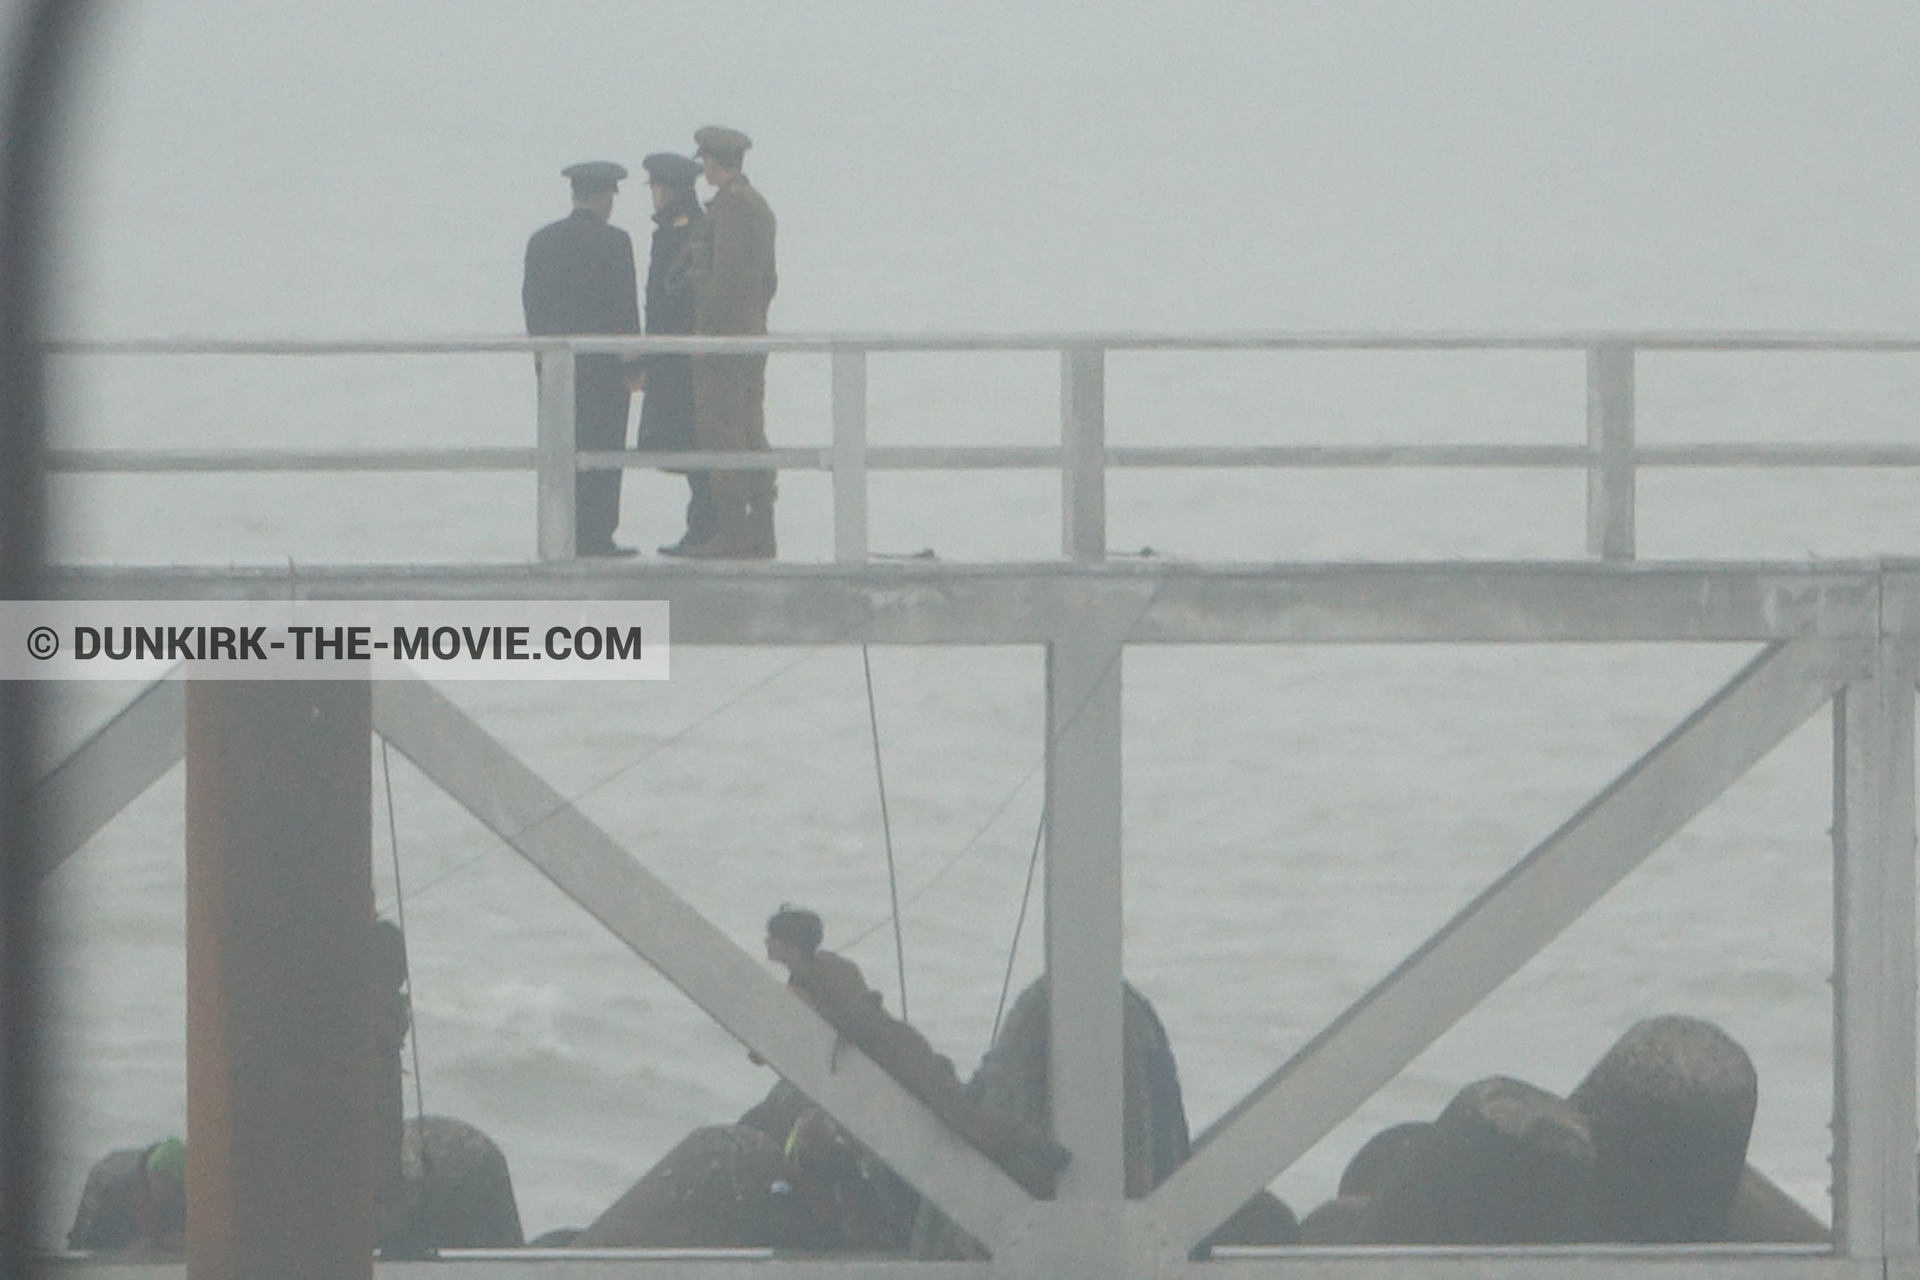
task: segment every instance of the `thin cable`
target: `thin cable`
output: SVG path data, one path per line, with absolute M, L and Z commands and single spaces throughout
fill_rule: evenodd
M 1036 828 L 1036 832 L 1003 980 L 989 1041 L 989 1048 L 996 1042 L 1008 996 L 1017 953 L 1030 900 L 1031 890 L 1047 824 L 1047 815 L 1044 807 Z
M 902 1021 L 909 1021 L 906 975 L 897 872 L 878 726 L 876 701 L 871 670 L 869 646 L 863 643 L 861 647 L 879 801 L 883 827 L 897 965 Z
M 414 1010 L 409 938 L 404 911 L 404 899 L 391 775 L 389 744 L 383 735 L 381 739 L 382 764 L 395 892 L 395 916 L 402 940 L 403 977 L 406 984 L 408 1036 L 412 1056 L 416 1101 L 416 1114 L 422 1190 L 414 1225 L 416 1229 L 421 1229 L 429 1194 L 432 1172 L 424 1105 L 423 1080 L 420 1059 L 418 1026 Z
M 408 1023 L 415 1078 L 416 1112 L 424 1128 L 424 1100 L 419 1058 L 418 1031 L 414 1011 L 409 948 L 397 837 L 397 826 L 392 789 L 389 745 L 383 736 L 381 743 L 383 775 L 395 888 L 395 906 L 396 922 L 402 937 L 403 976 L 406 982 Z
M 819 656 L 820 648 L 806 650 L 797 659 L 747 687 L 723 704 L 657 743 L 633 760 L 582 790 L 516 832 L 516 839 L 559 814 L 575 807 L 583 799 L 615 781 L 633 769 L 805 663 Z
M 1052 811 L 1053 797 L 1049 790 L 1036 832 L 1006 969 L 989 1045 L 996 1039 L 1010 985 L 1012 973 L 1029 904 L 1033 880 L 1044 837 Z M 1048 755 L 1078 720 L 1120 660 L 1128 643 L 1156 601 L 1165 582 L 1164 577 L 1158 581 L 1125 633 L 1078 704 L 1048 738 Z
M 709 712 L 653 745 L 633 760 L 532 820 L 509 837 L 499 837 L 497 843 L 465 859 L 415 889 L 415 899 L 504 848 L 513 848 L 513 842 L 557 815 L 577 805 L 579 801 L 612 782 L 814 657 L 818 656 L 819 650 L 815 649 L 802 654 L 799 658 L 745 689 Z
M 1034 763 L 969 839 L 905 900 L 901 909 L 911 908 L 975 847 L 1006 811 L 1039 771 L 1044 763 L 1043 756 Z M 887 918 L 882 917 L 849 941 L 835 944 L 845 951 L 859 945 L 888 923 Z
M 1155 585 L 1096 679 L 1091 682 L 1086 693 L 1050 737 L 1048 749 L 1068 732 L 1084 713 L 1096 693 L 1162 592 L 1166 580 L 1162 577 Z M 911 907 L 956 865 L 982 838 L 1047 761 L 1047 751 L 1040 756 L 969 840 L 905 901 L 904 907 Z M 888 920 L 881 918 L 848 942 L 836 944 L 843 950 L 857 946 L 886 924 Z

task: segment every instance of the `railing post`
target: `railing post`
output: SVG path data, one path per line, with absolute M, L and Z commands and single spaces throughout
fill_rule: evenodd
M 1880 638 L 1871 678 L 1853 681 L 1834 699 L 1835 803 L 1833 830 L 1835 853 L 1833 1202 L 1835 1250 L 1845 1258 L 1886 1260 L 1885 1275 L 1911 1278 L 1920 1262 L 1920 1222 L 1916 1222 L 1915 1015 L 1915 896 L 1914 723 L 1916 653 L 1906 640 Z
M 1105 490 L 1104 349 L 1088 343 L 1062 349 L 1062 383 L 1063 553 L 1069 560 L 1103 561 L 1106 554 Z
M 537 537 L 539 558 L 544 561 L 571 560 L 576 556 L 576 514 L 575 353 L 569 348 L 543 351 L 536 354 L 538 374 L 538 452 Z
M 866 352 L 862 348 L 834 345 L 831 358 L 833 436 L 833 474 L 835 559 L 838 563 L 864 565 L 869 557 L 868 500 L 866 453 L 867 436 Z
M 1634 348 L 1624 343 L 1603 343 L 1587 351 L 1587 423 L 1590 458 L 1587 481 L 1587 551 L 1606 560 L 1632 560 L 1635 556 L 1635 373 Z

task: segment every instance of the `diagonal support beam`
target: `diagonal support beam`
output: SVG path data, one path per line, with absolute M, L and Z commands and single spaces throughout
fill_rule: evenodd
M 185 683 L 171 676 L 151 684 L 43 778 L 35 793 L 45 837 L 38 850 L 37 876 L 47 876 L 102 829 L 113 817 L 185 757 Z
M 825 1021 L 789 993 L 736 945 L 430 685 L 415 678 L 373 684 L 373 728 L 617 937 L 829 1113 L 964 1228 L 990 1247 L 1032 1202 L 1023 1189 L 950 1129 L 894 1079 L 852 1046 L 835 1051 L 836 1034 Z
M 1772 644 L 1672 732 L 1476 899 L 1198 1139 L 1191 1159 L 1150 1196 L 1147 1206 L 1182 1251 L 1193 1245 L 1363 1103 L 1464 1015 L 1583 914 L 1591 905 L 1823 705 L 1839 687 L 1863 669 L 1866 655 L 1858 644 L 1807 640 Z

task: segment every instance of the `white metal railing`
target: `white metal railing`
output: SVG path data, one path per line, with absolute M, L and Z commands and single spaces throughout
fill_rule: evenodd
M 1071 561 L 1100 561 L 1106 554 L 1105 474 L 1108 468 L 1564 468 L 1587 472 L 1587 552 L 1606 560 L 1634 559 L 1637 474 L 1641 467 L 1920 467 L 1920 445 L 1708 443 L 1646 447 L 1635 441 L 1635 361 L 1638 352 L 1743 352 L 1920 353 L 1920 336 L 1864 333 L 1656 332 L 1516 334 L 1302 333 L 1196 336 L 1136 334 L 938 335 L 837 334 L 754 337 L 515 337 L 409 341 L 343 341 L 174 339 L 52 342 L 46 350 L 60 355 L 369 355 L 534 352 L 542 367 L 535 447 L 371 450 L 54 450 L 48 468 L 61 473 L 190 473 L 288 471 L 536 471 L 538 478 L 538 553 L 543 560 L 569 560 L 575 555 L 574 475 L 602 469 L 820 470 L 832 475 L 835 561 L 860 565 L 868 560 L 868 476 L 875 470 L 1059 469 L 1062 487 L 1062 554 Z M 1105 364 L 1112 351 L 1257 351 L 1579 351 L 1586 356 L 1587 440 L 1584 445 L 1311 445 L 1110 447 L 1105 440 Z M 573 371 L 581 353 L 825 353 L 831 360 L 832 443 L 826 447 L 781 448 L 764 453 L 582 451 L 575 448 Z M 1062 371 L 1059 447 L 870 447 L 867 440 L 867 358 L 870 353 L 1057 351 Z

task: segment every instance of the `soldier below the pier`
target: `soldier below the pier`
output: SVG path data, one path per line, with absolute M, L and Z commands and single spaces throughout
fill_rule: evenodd
M 634 260 L 629 234 L 609 223 L 618 183 L 628 175 L 624 167 L 609 161 L 577 163 L 561 171 L 571 182 L 573 207 L 570 215 L 537 231 L 527 245 L 522 298 L 529 335 L 589 334 L 634 334 L 640 331 Z M 624 450 L 631 392 L 638 386 L 639 373 L 616 355 L 588 354 L 577 357 L 575 380 L 575 446 L 582 450 Z M 619 519 L 621 471 L 599 470 L 578 473 L 575 483 L 576 553 L 581 556 L 627 556 L 635 552 L 612 541 Z
M 716 126 L 697 130 L 695 138 L 705 178 L 715 191 L 686 259 L 694 292 L 696 334 L 733 336 L 766 334 L 768 309 L 776 289 L 774 214 L 742 172 L 744 154 L 752 145 L 746 134 Z M 701 354 L 691 357 L 697 443 L 702 450 L 768 452 L 764 413 L 766 354 Z M 677 551 L 688 557 L 718 559 L 770 559 L 776 555 L 773 515 L 775 476 L 771 470 L 713 472 L 710 483 L 715 517 L 713 536 Z
M 186 1146 L 176 1135 L 139 1149 L 117 1151 L 100 1161 L 89 1173 L 68 1242 L 69 1249 L 81 1251 L 127 1251 L 150 1254 L 176 1254 L 184 1248 L 186 1203 L 185 1182 Z
M 655 222 L 644 294 L 644 321 L 646 334 L 685 335 L 695 333 L 695 300 L 686 261 L 689 247 L 699 232 L 705 216 L 694 187 L 703 170 L 699 162 L 677 153 L 655 153 L 642 161 L 649 178 Z M 644 452 L 686 451 L 696 448 L 693 376 L 688 355 L 652 354 L 643 358 L 644 382 L 636 448 Z M 678 542 L 660 548 L 661 554 L 676 556 L 711 539 L 715 529 L 709 474 L 701 471 L 685 472 L 690 490 L 686 531 Z
M 839 1041 L 856 1046 L 951 1127 L 1037 1196 L 1050 1196 L 1058 1173 L 1070 1154 L 1048 1136 L 1017 1120 L 988 1111 L 965 1094 L 949 1059 L 936 1053 L 921 1032 L 886 1013 L 879 993 L 869 989 L 856 963 L 820 947 L 824 927 L 817 913 L 785 905 L 767 921 L 765 947 L 769 959 L 789 969 L 788 988 L 837 1030 Z

